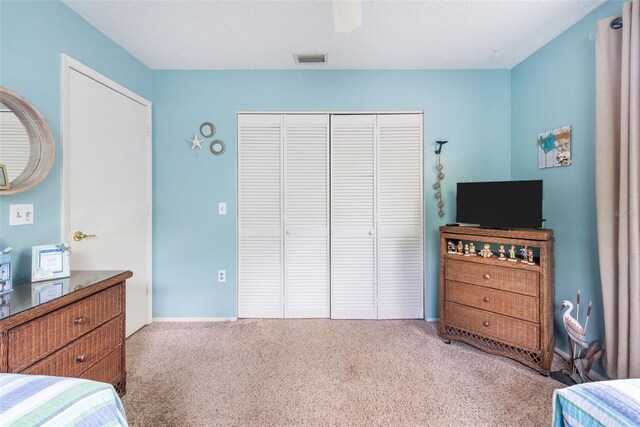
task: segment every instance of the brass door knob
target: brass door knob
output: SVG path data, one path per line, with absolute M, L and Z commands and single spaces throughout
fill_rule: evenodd
M 488 273 L 484 273 L 482 277 L 487 280 L 491 279 L 490 278 L 490 275 Z
M 490 302 L 490 298 L 486 296 L 482 298 L 483 302 L 488 303 Z
M 85 323 L 86 319 L 84 316 L 80 316 L 74 319 L 74 324 L 79 325 L 81 325 Z
M 84 354 L 80 355 L 76 357 L 76 362 L 80 363 L 84 362 L 86 358 Z
M 491 324 L 490 323 L 489 321 L 483 321 L 483 326 L 487 327 Z
M 73 235 L 73 239 L 78 242 L 86 238 L 95 237 L 97 236 L 94 234 L 85 234 L 84 232 L 80 231 L 76 231 Z

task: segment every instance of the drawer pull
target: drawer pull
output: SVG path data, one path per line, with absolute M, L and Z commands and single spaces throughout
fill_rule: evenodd
M 76 325 L 81 325 L 85 323 L 86 319 L 84 316 L 79 316 L 81 317 L 74 318 L 73 323 Z
M 84 362 L 86 357 L 85 356 L 84 354 L 80 355 L 76 357 L 76 362 L 80 363 Z
M 488 273 L 484 273 L 482 277 L 487 280 L 491 279 L 490 278 L 490 275 Z
M 483 302 L 488 303 L 490 302 L 490 298 L 486 296 L 482 298 Z
M 490 326 L 490 322 L 488 321 L 483 321 L 483 326 L 487 327 Z

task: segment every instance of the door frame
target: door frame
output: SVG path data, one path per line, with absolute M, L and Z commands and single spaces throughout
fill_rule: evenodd
M 235 307 L 236 311 L 235 319 L 241 319 L 238 315 L 239 305 L 239 217 L 239 174 L 240 170 L 239 163 L 240 159 L 239 126 L 238 116 L 246 114 L 267 115 L 275 114 L 288 115 L 303 115 L 316 114 L 321 115 L 325 114 L 329 116 L 329 148 L 328 152 L 329 160 L 328 192 L 329 202 L 328 210 L 329 228 L 328 240 L 331 239 L 331 155 L 331 116 L 336 115 L 382 115 L 405 114 L 418 114 L 422 116 L 421 131 L 422 140 L 420 160 L 421 165 L 420 170 L 421 174 L 420 181 L 422 189 L 421 194 L 421 256 L 422 280 L 421 293 L 422 319 L 429 321 L 426 316 L 427 308 L 427 292 L 426 287 L 427 283 L 426 270 L 426 210 L 424 194 L 426 177 L 424 156 L 426 152 L 424 148 L 425 140 L 424 128 L 425 114 L 424 110 L 343 110 L 276 110 L 272 111 L 262 110 L 236 110 L 236 165 L 236 191 L 235 195 L 236 203 L 236 219 L 235 247 L 236 261 L 235 265 L 236 277 L 236 287 L 235 291 L 236 302 Z M 329 258 L 329 296 L 330 314 L 329 319 L 333 320 L 331 316 L 331 258 Z M 331 257 L 331 247 L 329 243 L 329 257 Z M 377 219 L 376 221 L 376 240 L 377 238 Z M 377 282 L 376 284 L 376 300 L 377 298 Z M 283 299 L 283 314 L 284 312 L 284 297 Z M 377 303 L 376 305 L 376 317 L 377 315 Z
M 146 136 L 145 140 L 146 150 L 146 205 L 147 209 L 146 224 L 147 237 L 146 242 L 147 294 L 147 312 L 146 319 L 148 324 L 152 322 L 152 297 L 153 293 L 152 266 L 152 226 L 153 222 L 152 209 L 152 103 L 109 78 L 67 55 L 62 52 L 61 57 L 61 124 L 62 146 L 62 171 L 61 206 L 61 242 L 71 242 L 71 233 L 69 220 L 70 202 L 69 188 L 70 184 L 70 164 L 67 160 L 69 156 L 70 144 L 70 107 L 69 103 L 70 73 L 74 70 L 99 83 L 129 98 L 145 107 L 146 113 Z

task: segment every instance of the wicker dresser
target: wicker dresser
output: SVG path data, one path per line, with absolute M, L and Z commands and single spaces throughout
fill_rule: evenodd
M 76 377 L 111 383 L 121 396 L 126 393 L 125 350 L 125 282 L 133 274 L 128 271 L 73 271 L 70 278 L 44 282 L 15 284 L 11 297 L 9 315 L 0 320 L 0 372 Z
M 519 361 L 548 376 L 550 371 L 555 345 L 553 314 L 554 304 L 554 240 L 552 230 L 494 230 L 471 227 L 440 227 L 441 259 L 440 270 L 440 310 L 439 335 L 446 340 L 460 340 L 490 353 L 506 356 Z M 488 258 L 449 253 L 448 242 L 456 245 L 474 243 L 477 249 L 482 249 L 486 243 L 490 244 L 494 255 Z M 533 264 L 523 263 L 519 255 L 516 262 L 498 259 L 499 245 L 504 245 L 507 258 L 509 249 L 513 244 L 518 250 L 524 245 L 533 250 Z

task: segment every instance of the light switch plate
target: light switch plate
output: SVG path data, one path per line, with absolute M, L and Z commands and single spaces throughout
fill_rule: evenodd
M 226 282 L 226 270 L 218 270 L 218 282 L 222 283 Z
M 34 223 L 34 208 L 33 204 L 11 204 L 10 207 L 9 226 L 21 225 L 29 225 Z
M 227 210 L 227 206 L 225 202 L 220 202 L 219 205 L 219 215 L 226 215 Z

